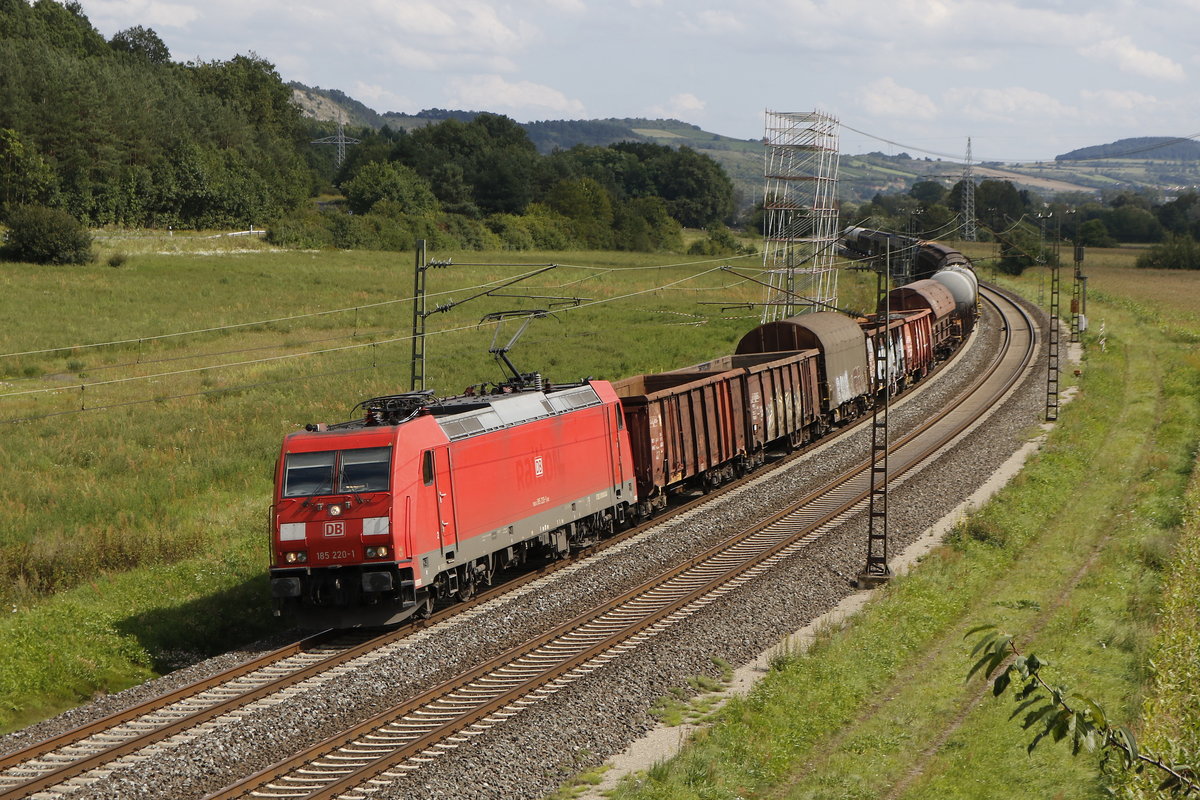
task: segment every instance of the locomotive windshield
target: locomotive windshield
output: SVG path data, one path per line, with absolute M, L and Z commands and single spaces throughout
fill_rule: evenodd
M 388 491 L 389 485 L 391 447 L 381 447 L 350 450 L 287 454 L 282 497 L 298 497 L 357 492 Z

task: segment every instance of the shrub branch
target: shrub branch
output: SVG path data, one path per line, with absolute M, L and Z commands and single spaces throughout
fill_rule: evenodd
M 1147 767 L 1156 768 L 1164 777 L 1158 789 L 1181 795 L 1200 793 L 1200 782 L 1195 766 L 1169 762 L 1159 755 L 1139 747 L 1134 733 L 1128 727 L 1111 725 L 1101 706 L 1087 696 L 1070 691 L 1067 687 L 1048 683 L 1041 674 L 1047 663 L 1034 654 L 1022 655 L 1014 644 L 1012 636 L 998 631 L 990 624 L 967 631 L 966 638 L 979 636 L 971 655 L 977 659 L 967 676 L 968 680 L 982 669 L 985 679 L 992 679 L 992 696 L 999 697 L 1012 688 L 1018 705 L 1009 718 L 1014 719 L 1023 714 L 1022 728 L 1037 731 L 1027 747 L 1028 753 L 1048 737 L 1056 742 L 1069 739 L 1072 754 L 1099 749 L 1104 752 L 1103 763 L 1106 767 L 1113 753 L 1122 767 L 1141 773 Z

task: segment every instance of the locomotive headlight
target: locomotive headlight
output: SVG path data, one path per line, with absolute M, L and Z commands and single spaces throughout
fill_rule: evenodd
M 339 516 L 342 512 L 342 506 L 335 504 L 329 506 L 328 511 L 331 516 L 335 517 Z
M 305 563 L 307 560 L 307 553 L 304 551 L 289 551 L 284 554 L 284 559 L 286 563 Z
M 365 548 L 365 554 L 367 558 L 384 558 L 388 556 L 389 552 L 388 547 L 384 546 L 373 546 Z

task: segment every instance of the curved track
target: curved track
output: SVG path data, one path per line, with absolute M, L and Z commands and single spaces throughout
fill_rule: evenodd
M 279 787 L 260 794 L 243 785 L 217 796 L 333 797 L 363 777 L 348 778 L 349 767 L 403 775 L 467 737 L 479 734 L 560 687 L 634 647 L 683 615 L 691 614 L 813 540 L 828 524 L 857 509 L 868 494 L 869 466 L 864 464 L 765 524 L 742 533 L 674 571 L 506 655 L 412 701 L 358 734 L 338 738 L 337 747 L 350 748 L 339 754 L 306 753 L 294 759 L 302 777 L 288 777 L 283 767 L 259 778 L 258 785 L 278 781 Z M 0 798 L 24 797 L 35 792 L 63 795 L 92 780 L 88 771 L 118 766 L 118 760 L 147 746 L 271 696 L 284 703 L 288 687 L 332 670 L 350 669 L 358 656 L 407 636 L 413 628 L 403 628 L 380 636 L 323 634 L 266 655 L 236 669 L 0 759 Z M 1013 302 L 997 295 L 986 298 L 1005 318 L 1006 344 L 987 374 L 1008 374 L 1008 381 L 981 379 L 970 393 L 972 408 L 985 408 L 998 400 L 1015 381 L 1035 347 L 1031 320 Z M 890 448 L 893 478 L 906 471 L 961 432 L 976 416 L 965 401 Z M 552 566 L 529 573 L 481 595 L 475 601 L 442 610 L 424 625 L 433 624 L 552 571 Z M 335 766 L 335 779 L 313 778 L 316 762 Z M 711 496 L 673 510 L 670 515 L 687 512 Z M 727 486 L 732 488 L 763 477 L 761 472 Z M 636 529 L 609 541 L 608 546 L 640 532 Z
M 704 554 L 506 654 L 217 794 L 208 800 L 232 798 L 368 798 L 385 786 L 406 779 L 430 762 L 500 725 L 506 720 L 634 648 L 805 549 L 849 515 L 861 510 L 869 493 L 870 465 L 861 464 L 769 520 L 755 524 Z M 893 479 L 921 466 L 949 445 L 1008 393 L 1026 372 L 1036 350 L 1036 327 L 1022 308 L 1001 294 L 987 297 L 1006 320 L 1004 346 L 984 376 L 950 408 L 889 448 Z

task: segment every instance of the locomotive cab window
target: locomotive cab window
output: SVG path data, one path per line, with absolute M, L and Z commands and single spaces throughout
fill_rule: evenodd
M 389 467 L 391 448 L 384 447 L 342 451 L 341 456 L 341 491 L 355 492 L 386 491 L 389 486 Z
M 283 497 L 298 497 L 332 493 L 334 484 L 334 469 L 336 461 L 336 452 L 302 453 L 289 454 L 286 460 Z
M 355 492 L 387 491 L 389 487 L 391 447 L 328 451 L 309 453 L 293 453 L 286 456 L 284 486 L 282 496 L 288 498 Z

